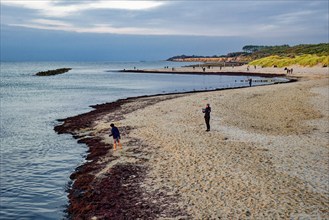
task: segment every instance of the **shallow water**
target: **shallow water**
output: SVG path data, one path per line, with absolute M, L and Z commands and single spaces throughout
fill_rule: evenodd
M 58 124 L 57 120 L 92 110 L 89 106 L 114 101 L 121 98 L 144 95 L 231 87 L 242 86 L 248 86 L 248 82 L 244 82 L 248 77 L 230 76 L 211 76 L 160 74 L 122 73 L 114 71 L 119 69 L 146 68 L 158 68 L 166 66 L 174 67 L 184 65 L 184 63 L 160 62 L 98 62 L 94 63 L 62 62 L 1 62 L 1 131 L 0 135 L 1 141 L 1 186 L 0 219 L 60 219 L 65 218 L 65 208 L 67 204 L 67 195 L 66 190 L 69 185 L 69 176 L 77 166 L 83 163 L 86 147 L 76 142 L 70 135 L 58 135 L 53 131 L 54 126 Z M 67 73 L 55 76 L 43 77 L 33 76 L 36 72 L 66 67 L 74 68 Z M 261 79 L 256 77 L 252 79 Z

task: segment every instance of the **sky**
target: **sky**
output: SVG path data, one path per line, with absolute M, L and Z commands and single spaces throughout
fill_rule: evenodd
M 288 44 L 292 46 L 300 44 L 328 43 L 328 35 L 329 5 L 328 0 L 215 0 L 172 0 L 162 1 L 154 0 L 142 1 L 132 0 L 128 1 L 94 0 L 1 0 L 1 61 L 144 61 L 163 60 L 176 55 L 200 55 L 205 56 L 224 55 L 230 52 L 242 51 L 242 47 L 246 45 L 277 45 Z

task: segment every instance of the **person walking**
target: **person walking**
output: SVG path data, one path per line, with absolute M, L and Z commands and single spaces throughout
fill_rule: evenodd
M 207 129 L 206 131 L 210 131 L 210 115 L 211 109 L 210 104 L 207 104 L 205 109 L 203 109 L 203 113 L 205 114 L 204 116 Z
M 119 129 L 112 123 L 111 125 L 110 123 L 111 129 L 111 134 L 109 135 L 110 137 L 113 136 L 114 144 L 113 142 L 113 147 L 114 151 L 116 151 L 117 143 L 120 147 L 121 150 L 122 148 L 122 146 L 120 142 L 120 137 L 121 139 Z
M 248 80 L 250 88 L 252 85 L 252 79 L 250 78 Z

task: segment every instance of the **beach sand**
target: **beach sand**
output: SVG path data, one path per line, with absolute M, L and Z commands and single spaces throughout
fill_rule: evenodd
M 320 76 L 328 74 L 328 68 L 325 68 L 320 65 L 312 67 L 303 67 L 295 65 L 287 67 L 294 70 L 292 74 L 287 74 L 286 68 L 280 68 L 253 66 L 247 65 L 237 66 L 231 67 L 233 66 L 220 67 L 210 63 L 208 67 L 205 63 L 199 67 L 194 67 L 190 66 L 161 68 L 155 69 L 148 69 L 138 70 L 136 71 L 151 72 L 178 73 L 187 73 L 194 74 L 192 73 L 205 74 L 235 74 L 242 75 L 240 74 L 251 75 L 269 75 L 267 76 L 275 75 L 282 76 L 287 75 L 290 77 L 306 77 L 310 76 L 314 78 L 315 75 L 320 75 Z M 137 70 L 128 70 L 130 69 L 124 71 L 131 71 L 133 72 Z M 205 70 L 202 69 L 205 68 Z
M 298 78 L 298 82 L 238 89 L 140 98 L 122 101 L 116 104 L 100 106 L 92 113 L 64 120 L 64 124 L 56 129 L 60 133 L 70 133 L 90 147 L 89 161 L 71 177 L 76 180 L 70 195 L 70 203 L 69 212 L 74 220 L 83 217 L 96 219 L 113 218 L 172 219 L 329 219 L 329 75 L 328 68 L 295 68 L 291 77 Z M 123 150 L 112 151 L 112 141 L 108 135 L 111 123 L 116 123 L 122 134 Z M 202 110 L 208 102 L 212 108 L 211 117 L 211 131 L 207 133 Z M 275 67 L 269 72 L 278 73 Z M 83 195 L 75 195 L 83 190 Z

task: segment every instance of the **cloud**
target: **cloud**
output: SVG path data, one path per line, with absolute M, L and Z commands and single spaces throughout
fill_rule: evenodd
M 83 33 L 113 34 L 136 35 L 148 35 L 187 36 L 219 36 L 223 37 L 234 36 L 238 36 L 241 31 L 241 28 L 229 27 L 224 28 L 226 29 L 220 29 L 204 27 L 199 27 L 197 33 L 194 28 L 189 26 L 181 26 L 177 28 L 159 27 L 155 28 L 151 27 L 124 26 L 120 26 L 112 25 L 109 22 L 105 23 L 94 23 L 91 25 L 81 25 L 73 24 L 69 22 L 65 22 L 61 20 L 47 19 L 33 19 L 28 22 L 22 23 L 23 24 L 15 23 L 11 24 L 10 26 L 22 27 L 27 28 L 46 30 L 53 30 L 70 32 Z
M 68 27 L 72 27 L 72 25 L 66 22 L 64 22 L 60 20 L 41 19 L 35 19 L 30 21 L 36 24 L 39 24 L 40 26 L 49 27 L 58 27 L 59 29 L 62 28 Z M 19 24 L 15 25 L 18 26 L 19 26 Z
M 279 1 L 180 1 L 113 1 L 109 0 L 79 1 L 49 0 L 37 1 L 17 0 L 13 1 L 5 0 L 0 3 L 6 6 L 1 15 L 2 19 L 1 23 L 6 25 L 46 30 L 53 30 L 80 33 L 88 33 L 144 35 L 213 36 L 224 37 L 232 36 L 255 37 L 266 37 L 270 38 L 279 37 L 296 36 L 305 33 L 323 34 L 328 28 L 327 20 L 328 16 L 328 2 L 319 0 L 310 2 L 301 0 Z M 14 12 L 19 9 L 21 13 Z
M 274 21 L 279 22 L 277 23 L 288 24 L 293 24 L 298 23 L 303 20 L 308 19 L 312 16 L 316 16 L 315 12 L 310 10 L 304 10 L 306 11 L 301 11 L 285 13 L 277 15 L 272 17 Z
M 176 34 L 171 32 L 167 30 L 154 30 L 146 28 L 124 27 L 117 27 L 111 26 L 107 24 L 94 24 L 91 26 L 85 26 L 83 27 L 75 26 L 69 23 L 56 20 L 38 19 L 34 19 L 36 20 L 31 20 L 31 23 L 23 24 L 13 24 L 12 26 L 22 27 L 29 28 L 47 30 L 54 30 L 71 32 L 82 33 L 109 33 L 124 34 L 145 35 L 145 33 L 150 33 L 151 31 L 153 35 L 159 35 Z
M 164 2 L 152 1 L 103 1 L 105 0 L 97 1 L 75 1 L 68 4 L 63 1 L 42 0 L 42 1 L 17 0 L 13 1 L 5 0 L 1 2 L 4 6 L 5 5 L 17 7 L 21 7 L 29 9 L 36 10 L 44 16 L 51 17 L 62 17 L 69 16 L 73 13 L 76 13 L 88 10 L 107 9 L 133 10 L 147 10 L 153 8 L 158 7 L 164 4 Z

